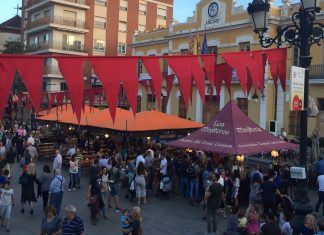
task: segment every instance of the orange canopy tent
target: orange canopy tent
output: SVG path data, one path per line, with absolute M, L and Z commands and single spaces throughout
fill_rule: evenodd
M 132 112 L 123 109 L 117 108 L 116 113 L 115 124 L 113 122 L 108 109 L 101 110 L 86 105 L 82 114 L 80 122 L 80 126 L 85 126 L 112 130 L 124 132 L 143 132 L 167 130 L 175 130 L 196 129 L 201 128 L 203 124 L 156 111 L 146 111 L 138 113 L 134 116 Z M 46 111 L 41 112 L 36 119 L 40 121 L 56 122 L 74 125 L 79 125 L 76 117 L 70 104 L 65 107 L 53 108 L 48 112 Z

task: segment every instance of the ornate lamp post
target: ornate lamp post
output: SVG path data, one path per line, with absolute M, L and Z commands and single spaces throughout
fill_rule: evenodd
M 278 28 L 278 34 L 272 38 L 265 34 L 268 30 L 267 26 L 268 14 L 270 7 L 268 0 L 254 0 L 249 5 L 247 10 L 251 16 L 254 26 L 254 31 L 258 34 L 260 43 L 262 47 L 267 48 L 275 44 L 279 46 L 286 45 L 289 47 L 296 46 L 300 49 L 300 66 L 306 69 L 305 74 L 304 100 L 303 109 L 301 112 L 300 123 L 300 165 L 305 167 L 307 162 L 307 114 L 309 91 L 309 69 L 312 58 L 310 54 L 310 47 L 314 44 L 320 45 L 321 40 L 324 38 L 323 24 L 315 22 L 316 14 L 320 12 L 319 0 L 301 0 L 299 11 L 294 13 L 291 17 L 293 23 L 283 28 Z M 305 180 L 297 185 L 299 185 L 296 191 L 295 200 L 295 215 L 293 223 L 296 226 L 302 222 L 304 215 L 312 211 L 313 209 L 307 194 L 307 183 Z

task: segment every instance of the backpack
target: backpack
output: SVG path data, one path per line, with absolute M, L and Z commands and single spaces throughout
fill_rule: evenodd
M 190 167 L 188 172 L 188 176 L 193 179 L 197 177 L 197 172 L 195 168 L 195 165 L 194 165 Z

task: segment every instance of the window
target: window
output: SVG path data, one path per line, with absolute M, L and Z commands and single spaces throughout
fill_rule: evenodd
M 34 20 L 36 20 L 40 19 L 40 13 L 38 13 L 34 15 Z
M 68 88 L 67 83 L 63 82 L 61 82 L 60 85 L 60 91 L 64 91 L 68 90 Z
M 33 44 L 39 44 L 40 42 L 40 36 L 35 36 L 33 42 Z
M 166 9 L 160 8 L 158 8 L 157 11 L 157 17 L 161 19 L 166 19 Z
M 187 118 L 187 114 L 184 100 L 183 100 L 182 96 L 179 96 L 179 103 L 178 116 L 182 118 Z
M 210 46 L 212 47 L 208 47 L 208 50 L 209 54 L 213 54 L 217 55 L 218 53 L 218 47 L 216 46 Z
M 122 10 L 127 11 L 128 7 L 128 1 L 126 0 L 120 0 L 120 10 Z
M 118 49 L 117 53 L 120 54 L 126 54 L 126 44 L 124 43 L 118 43 Z
M 72 11 L 64 10 L 63 15 L 63 21 L 65 25 L 69 26 L 73 26 L 75 27 L 76 25 L 77 13 Z
M 147 110 L 151 110 L 156 108 L 155 107 L 156 96 L 151 94 L 148 94 L 147 97 Z
M 295 66 L 299 66 L 299 48 L 296 46 L 294 46 L 293 49 L 293 65 Z
M 289 128 L 288 130 L 290 135 L 293 135 L 300 136 L 300 111 L 290 111 L 289 114 Z
M 324 111 L 324 98 L 318 98 L 318 110 L 320 111 Z
M 237 98 L 237 105 L 241 110 L 241 111 L 247 115 L 248 115 L 248 99 L 246 98 Z
M 239 43 L 239 50 L 242 51 L 250 51 L 250 42 L 243 42 Z
M 95 3 L 97 5 L 103 6 L 107 6 L 107 1 L 105 0 L 96 0 Z
M 146 15 L 147 10 L 147 6 L 143 4 L 139 4 L 139 14 Z
M 210 121 L 219 111 L 219 97 L 215 96 L 216 95 L 210 96 L 212 95 L 206 95 L 205 98 L 205 105 L 203 109 L 203 122 L 206 123 Z
M 95 16 L 94 21 L 94 27 L 97 28 L 105 29 L 106 27 L 106 18 L 102 17 L 99 17 Z
M 141 73 L 142 73 L 143 69 L 143 64 L 142 60 L 139 60 L 138 63 L 138 74 L 139 78 Z
M 44 34 L 43 37 L 43 42 L 48 42 L 49 40 L 49 34 Z
M 63 34 L 63 45 L 68 46 L 70 46 L 74 44 L 76 40 L 75 36 L 73 35 Z
M 142 111 L 141 108 L 141 96 L 138 96 L 137 99 L 137 112 L 141 112 Z
M 181 49 L 180 52 L 182 55 L 186 55 L 189 54 L 189 50 L 187 49 Z
M 138 31 L 143 32 L 146 30 L 146 26 L 144 25 L 139 25 L 138 27 Z
M 168 64 L 165 58 L 164 60 L 163 58 L 162 63 L 162 72 L 164 75 L 168 75 Z M 163 53 L 163 55 L 168 55 L 168 53 Z
M 123 21 L 119 21 L 119 31 L 122 32 L 127 32 L 127 22 Z
M 44 17 L 49 17 L 50 15 L 50 10 L 45 10 L 44 13 Z
M 105 50 L 105 41 L 103 40 L 95 39 L 94 42 L 94 50 L 103 51 Z
M 168 112 L 167 111 L 167 96 L 162 96 L 161 104 L 160 108 L 161 106 L 161 110 L 160 111 L 164 113 Z

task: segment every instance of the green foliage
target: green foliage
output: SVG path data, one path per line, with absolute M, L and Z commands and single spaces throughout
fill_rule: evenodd
M 6 54 L 23 54 L 24 52 L 24 47 L 20 42 L 16 41 L 6 41 L 4 45 L 4 48 L 3 53 Z

